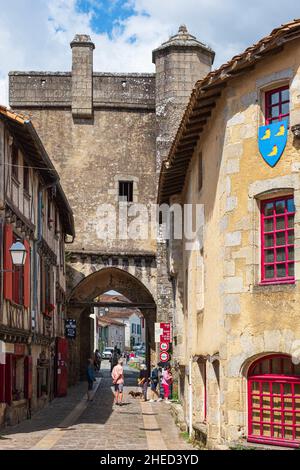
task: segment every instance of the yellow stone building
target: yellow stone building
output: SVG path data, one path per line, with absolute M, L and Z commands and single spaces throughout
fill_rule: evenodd
M 163 162 L 159 188 L 159 203 L 191 204 L 198 209 L 200 227 L 193 238 L 171 239 L 169 245 L 169 268 L 175 290 L 174 329 L 174 354 L 180 373 L 180 394 L 187 424 L 193 432 L 198 432 L 211 448 L 248 442 L 295 447 L 300 446 L 300 245 L 300 19 L 276 29 L 268 36 L 207 76 L 196 84 L 167 159 Z M 277 163 L 281 151 L 287 133 L 287 143 Z M 269 137 L 271 147 L 264 147 Z

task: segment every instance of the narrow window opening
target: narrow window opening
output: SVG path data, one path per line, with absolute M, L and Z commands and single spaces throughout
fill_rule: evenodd
M 131 181 L 119 181 L 119 201 L 124 202 L 133 202 L 133 182 Z

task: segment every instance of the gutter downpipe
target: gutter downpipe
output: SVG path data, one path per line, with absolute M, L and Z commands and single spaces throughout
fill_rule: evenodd
M 193 428 L 193 403 L 192 384 L 192 356 L 190 356 L 189 363 L 189 436 L 190 440 L 192 438 Z

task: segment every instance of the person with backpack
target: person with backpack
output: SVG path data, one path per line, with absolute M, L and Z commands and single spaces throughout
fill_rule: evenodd
M 154 402 L 158 400 L 159 398 L 159 394 L 157 390 L 159 383 L 159 371 L 158 367 L 154 364 L 152 364 L 151 375 L 150 374 L 151 388 L 151 397 L 150 402 Z

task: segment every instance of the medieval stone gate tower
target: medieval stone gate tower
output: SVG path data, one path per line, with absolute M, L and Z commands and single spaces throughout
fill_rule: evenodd
M 48 152 L 61 176 L 62 184 L 74 211 L 76 238 L 67 248 L 71 253 L 67 261 L 69 297 L 68 315 L 77 319 L 79 338 L 71 349 L 73 369 L 72 380 L 78 379 L 79 363 L 82 371 L 89 352 L 89 302 L 102 293 L 110 289 L 118 290 L 133 302 L 141 304 L 146 319 L 149 349 L 155 354 L 153 329 L 155 321 L 169 321 L 172 317 L 172 284 L 168 278 L 163 245 L 150 238 L 144 239 L 126 239 L 122 228 L 116 227 L 116 236 L 103 237 L 103 228 L 99 222 L 103 213 L 103 204 L 108 204 L 107 208 L 119 214 L 119 201 L 128 200 L 128 210 L 131 202 L 149 206 L 156 203 L 158 177 L 162 160 L 166 158 L 168 152 L 194 84 L 210 71 L 214 56 L 213 51 L 190 35 L 185 26 L 180 26 L 178 33 L 152 52 L 156 70 L 155 74 L 121 74 L 93 72 L 93 51 L 95 46 L 88 35 L 76 35 L 71 43 L 72 53 L 72 72 L 10 72 L 10 104 L 13 108 L 29 115 L 32 119 Z M 115 230 L 112 223 L 108 231 Z

